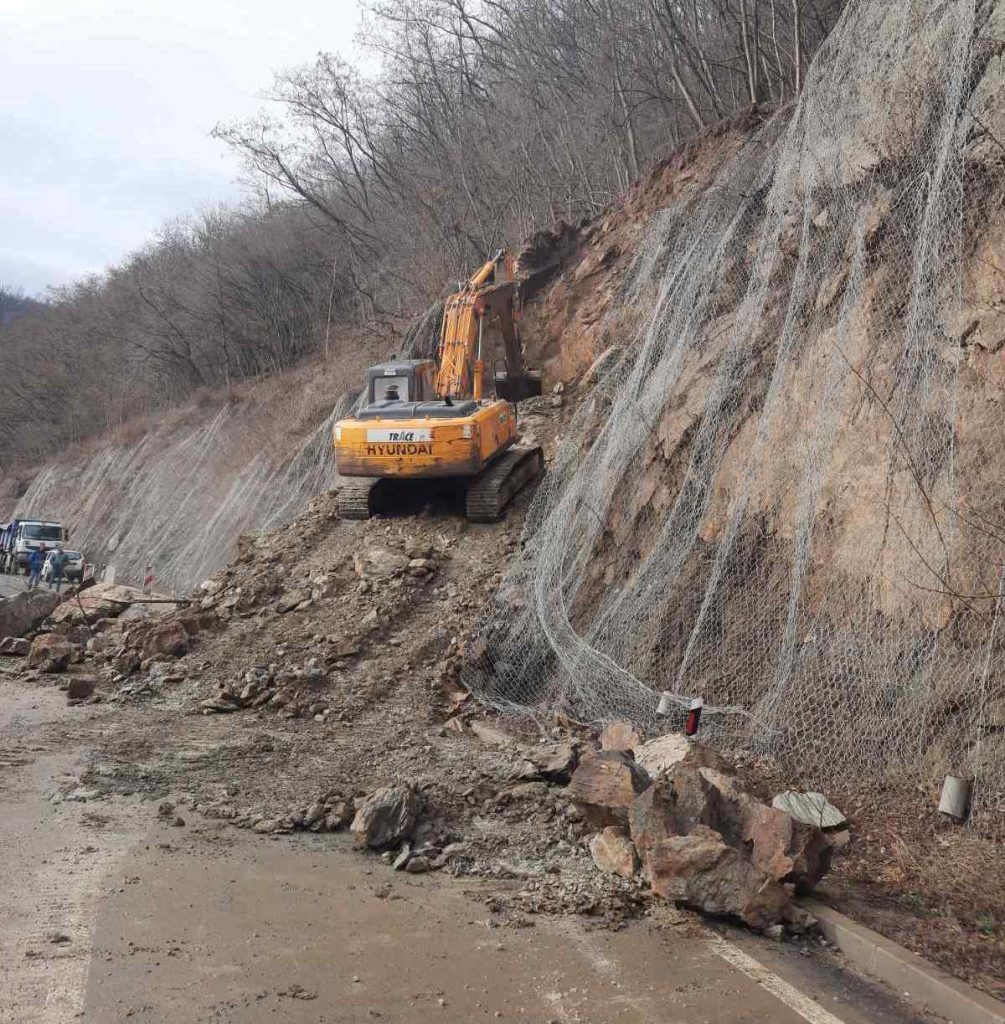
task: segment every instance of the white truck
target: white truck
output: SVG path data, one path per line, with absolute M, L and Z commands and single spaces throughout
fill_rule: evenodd
M 65 544 L 69 537 L 63 525 L 57 522 L 24 518 L 19 518 L 0 525 L 0 571 L 15 574 L 19 571 L 28 572 L 28 562 L 33 550 L 43 548 L 47 551 L 58 545 Z

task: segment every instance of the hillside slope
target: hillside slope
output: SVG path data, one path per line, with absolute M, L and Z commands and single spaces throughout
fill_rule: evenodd
M 740 139 L 726 135 L 716 155 L 723 161 L 710 189 L 683 189 L 624 244 L 616 217 L 594 228 L 552 299 L 561 352 L 586 335 L 619 346 L 574 422 L 528 517 L 524 558 L 512 567 L 482 625 L 482 642 L 465 680 L 498 708 L 553 707 L 590 722 L 626 716 L 658 729 L 679 723 L 690 699 L 704 698 L 708 724 L 722 744 L 755 745 L 808 783 L 856 782 L 864 775 L 933 794 L 947 771 L 975 778 L 975 821 L 992 834 L 1001 833 L 1005 775 L 1000 611 L 1005 443 L 1001 418 L 1004 276 L 994 255 L 1005 234 L 1002 151 L 986 118 L 1001 116 L 1005 6 L 948 5 L 937 10 L 908 1 L 852 4 L 814 64 L 801 102 Z M 664 692 L 675 713 L 656 715 Z
M 71 542 L 98 566 L 113 565 L 118 580 L 137 583 L 151 565 L 160 589 L 184 593 L 233 557 L 240 534 L 286 522 L 303 512 L 310 498 L 331 486 L 336 476 L 330 452 L 332 422 L 349 409 L 363 380 L 365 367 L 382 355 L 387 343 L 360 335 L 343 340 L 329 364 L 313 363 L 275 377 L 246 383 L 161 414 L 151 421 L 132 421 L 116 432 L 65 451 L 41 468 L 17 503 L 17 513 L 62 520 L 71 532 Z

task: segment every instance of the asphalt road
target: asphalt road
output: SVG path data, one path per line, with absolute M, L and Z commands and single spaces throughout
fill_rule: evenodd
M 0 664 L 0 1021 L 22 1024 L 210 1024 L 383 1024 L 684 1024 L 928 1024 L 928 1020 L 805 942 L 772 942 L 740 932 L 636 922 L 617 932 L 595 927 L 588 919 L 536 917 L 528 928 L 501 926 L 487 913 L 482 880 L 394 872 L 375 858 L 351 850 L 346 836 L 260 837 L 193 813 L 173 794 L 186 819 L 174 824 L 157 813 L 157 802 L 93 791 L 54 804 L 52 794 L 75 784 L 95 765 L 95 744 L 111 731 L 121 737 L 140 727 L 149 707 L 104 704 L 70 708 L 58 688 L 23 679 L 9 661 Z M 205 756 L 217 724 L 200 716 L 177 716 L 179 749 Z

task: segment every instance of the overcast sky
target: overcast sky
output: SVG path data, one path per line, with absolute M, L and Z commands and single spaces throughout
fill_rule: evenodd
M 261 108 L 275 70 L 311 61 L 320 49 L 351 55 L 358 21 L 357 0 L 299 0 L 295 5 L 269 0 L 0 0 L 0 284 L 23 287 L 30 295 L 103 268 L 145 242 L 166 219 L 200 207 L 239 197 L 237 158 L 207 135 L 216 124 L 250 116 Z

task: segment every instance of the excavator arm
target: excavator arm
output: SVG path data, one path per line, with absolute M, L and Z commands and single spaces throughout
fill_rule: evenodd
M 511 263 L 502 249 L 493 258 L 484 264 L 462 289 L 447 299 L 438 354 L 436 392 L 443 399 L 472 396 L 477 400 L 482 399 L 484 386 L 484 364 L 482 360 L 482 336 L 486 323 L 498 318 L 503 339 L 506 365 L 505 381 L 513 394 L 502 397 L 521 398 L 533 393 L 524 366 L 514 313 L 517 300 L 517 288 Z

